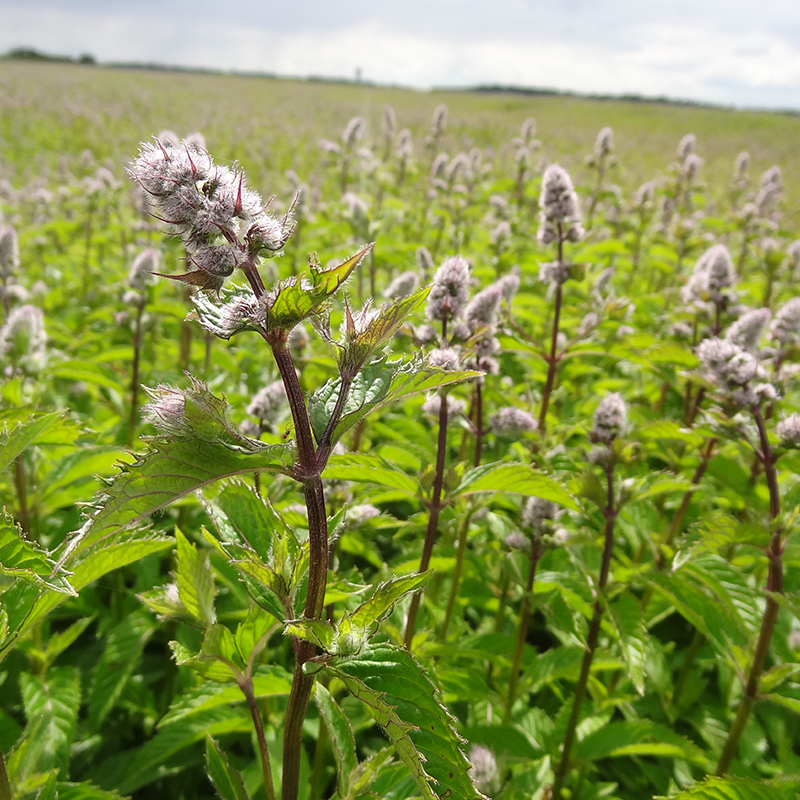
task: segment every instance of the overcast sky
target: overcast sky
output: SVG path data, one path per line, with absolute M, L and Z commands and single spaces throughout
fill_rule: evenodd
M 443 0 L 299 0 L 293 4 L 266 0 L 115 0 L 0 0 L 0 52 L 22 45 L 73 57 L 87 51 L 101 61 L 137 61 L 300 76 L 353 77 L 359 67 L 365 80 L 423 88 L 488 84 L 531 86 L 610 94 L 636 93 L 751 107 L 800 109 L 800 0 Z

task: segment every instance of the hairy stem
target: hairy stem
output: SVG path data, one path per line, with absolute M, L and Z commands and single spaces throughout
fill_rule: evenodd
M 451 586 L 446 609 L 445 615 L 440 634 L 440 639 L 445 642 L 449 627 L 454 610 L 459 590 L 461 576 L 462 572 L 469 526 L 472 516 L 471 508 L 465 515 L 459 528 L 457 548 Z
M 543 392 L 541 409 L 539 419 L 539 433 L 544 436 L 546 425 L 546 419 L 551 394 L 556 376 L 557 364 L 557 347 L 562 299 L 562 291 L 563 283 L 558 283 L 556 290 L 554 309 L 554 314 L 549 355 L 547 358 L 548 368 L 545 386 Z M 563 245 L 562 224 L 558 223 L 558 262 L 560 266 L 563 262 Z
M 133 445 L 135 436 L 139 405 L 140 377 L 140 370 L 142 339 L 142 322 L 144 307 L 144 302 L 139 302 L 135 321 L 133 345 L 133 358 L 130 389 L 130 411 L 127 435 L 127 446 L 130 450 Z
M 430 513 L 423 548 L 419 571 L 422 572 L 428 569 L 437 532 L 443 482 L 447 441 L 447 394 L 443 391 L 440 395 L 441 400 L 438 424 L 439 424 L 435 475 L 430 506 Z M 415 593 L 411 600 L 408 615 L 404 639 L 406 647 L 410 648 L 413 639 L 418 611 L 421 597 L 421 593 Z
M 18 521 L 24 533 L 31 534 L 31 522 L 30 513 L 27 496 L 27 478 L 24 460 L 24 456 L 21 452 L 14 460 L 14 480 L 18 503 Z
M 1 750 L 0 753 L 0 800 L 13 800 L 9 780 L 7 774 L 5 761 Z
M 476 381 L 475 388 L 475 417 L 476 439 L 473 466 L 478 467 L 481 463 L 483 444 L 483 406 L 482 381 L 480 378 Z
M 614 528 L 617 512 L 614 501 L 613 466 L 607 465 L 605 469 L 607 484 L 607 503 L 604 514 L 606 520 L 604 548 L 599 579 L 594 601 L 593 614 L 587 638 L 587 644 L 568 722 L 560 760 L 555 770 L 552 791 L 553 800 L 560 800 L 564 781 L 569 771 L 571 750 L 585 695 L 590 671 L 598 641 L 603 611 L 602 597 L 605 593 L 613 546 Z
M 538 540 L 531 549 L 528 576 L 522 606 L 515 650 L 509 681 L 503 724 L 510 725 L 512 709 L 516 698 L 516 693 L 522 658 L 531 615 L 532 594 L 537 565 L 541 554 Z
M 251 675 L 242 677 L 238 684 L 245 697 L 255 729 L 259 747 L 264 785 L 268 800 L 276 800 L 274 785 L 268 747 L 260 714 L 255 695 Z
M 309 561 L 308 586 L 304 609 L 305 619 L 322 619 L 328 567 L 328 531 L 324 491 L 316 461 L 316 453 L 304 398 L 292 357 L 283 340 L 272 343 L 273 354 L 284 384 L 295 427 L 298 447 L 299 466 L 308 516 L 309 536 Z M 315 656 L 316 650 L 314 644 L 297 638 L 293 642 L 296 661 L 284 728 L 283 779 L 282 800 L 297 800 L 302 742 L 302 728 L 313 684 L 314 678 L 304 673 L 303 664 Z
M 739 742 L 757 698 L 759 681 L 763 672 L 779 610 L 779 605 L 771 593 L 767 596 L 760 631 L 743 697 L 725 743 L 715 773 L 718 777 L 726 774 L 738 750 Z M 754 405 L 751 409 L 759 434 L 759 456 L 763 465 L 769 491 L 770 503 L 770 519 L 774 521 L 780 514 L 780 497 L 775 464 L 777 459 L 772 453 L 760 405 Z M 783 570 L 782 559 L 783 545 L 781 528 L 776 528 L 772 534 L 767 553 L 769 564 L 766 590 L 778 594 L 783 594 Z

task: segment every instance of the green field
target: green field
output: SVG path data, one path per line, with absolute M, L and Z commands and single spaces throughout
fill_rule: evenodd
M 206 800 L 616 800 L 797 800 L 800 789 L 800 335 L 800 116 L 574 97 L 407 90 L 323 82 L 0 61 L 0 800 Z M 734 163 L 744 150 L 751 163 L 734 178 Z

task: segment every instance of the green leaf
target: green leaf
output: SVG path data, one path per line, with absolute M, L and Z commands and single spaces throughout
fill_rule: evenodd
M 226 481 L 224 488 L 212 501 L 204 503 L 222 539 L 227 542 L 248 546 L 263 560 L 269 562 L 273 540 L 277 535 L 291 530 L 285 524 L 280 515 L 267 500 L 258 495 L 254 488 L 238 479 Z
M 200 653 L 193 653 L 177 641 L 169 642 L 176 662 L 179 666 L 187 665 L 207 679 L 222 682 L 237 680 L 244 669 L 244 663 L 238 651 L 234 637 L 230 630 L 221 624 L 213 624 L 206 629 Z
M 331 443 L 335 444 L 344 433 L 373 411 L 380 409 L 404 398 L 417 394 L 430 392 L 445 386 L 450 386 L 482 376 L 481 372 L 435 370 L 425 367 L 423 359 L 419 357 L 407 362 L 379 359 L 364 367 L 353 380 L 343 413 L 332 434 Z M 314 394 L 309 402 L 309 416 L 317 441 L 321 438 L 340 391 L 341 379 L 337 378 L 328 382 Z
M 630 679 L 639 694 L 645 696 L 644 670 L 647 636 L 642 611 L 638 600 L 633 595 L 625 593 L 609 605 L 609 617 L 622 653 Z
M 171 394 L 170 404 L 180 408 L 182 398 L 184 411 L 169 422 L 174 434 L 154 438 L 150 450 L 135 462 L 120 465 L 121 472 L 112 480 L 99 498 L 97 507 L 81 530 L 74 534 L 59 560 L 59 566 L 77 552 L 106 539 L 118 531 L 142 521 L 155 512 L 186 495 L 223 478 L 260 470 L 291 475 L 296 449 L 294 444 L 267 445 L 239 434 L 225 418 L 226 402 L 214 396 L 201 383 L 194 381 L 191 389 L 184 391 L 161 389 L 161 395 Z
M 4 471 L 11 463 L 19 455 L 28 447 L 41 442 L 47 433 L 58 427 L 59 422 L 65 420 L 65 412 L 58 411 L 42 415 L 31 414 L 25 421 L 17 423 L 13 429 L 9 430 L 5 428 L 0 432 L 0 472 Z
M 221 800 L 249 800 L 241 775 L 238 771 L 229 766 L 227 759 L 211 736 L 207 736 L 205 753 L 207 773 L 215 788 Z
M 344 799 L 349 796 L 352 776 L 358 764 L 355 741 L 349 721 L 330 693 L 318 680 L 314 686 L 315 700 L 328 731 L 337 766 L 337 785 L 339 796 Z
M 114 706 L 133 672 L 146 643 L 155 630 L 152 620 L 144 612 L 129 616 L 111 630 L 106 639 L 103 653 L 94 670 L 93 679 L 88 698 L 88 720 L 92 730 L 96 730 Z
M 495 463 L 477 467 L 468 471 L 463 478 L 455 494 L 468 494 L 487 491 L 496 491 L 511 492 L 545 499 L 574 510 L 579 510 L 573 498 L 551 478 L 536 471 L 527 465 L 520 463 Z
M 158 724 L 159 729 L 196 714 L 221 706 L 228 706 L 246 701 L 244 695 L 238 687 L 213 681 L 209 681 L 179 696 Z M 256 699 L 283 695 L 288 695 L 291 690 L 292 676 L 281 667 L 273 665 L 259 667 L 253 677 L 253 689 Z
M 394 577 L 378 586 L 371 598 L 363 603 L 350 615 L 352 626 L 366 630 L 389 614 L 397 602 L 407 594 L 420 590 L 426 585 L 432 576 L 432 570 L 427 572 L 414 574 L 401 577 Z
M 675 733 L 671 729 L 648 720 L 610 722 L 585 736 L 575 747 L 575 758 L 584 761 L 593 762 L 604 758 L 636 755 L 645 756 L 659 756 L 683 759 L 705 766 L 710 766 L 704 753 L 699 747 Z
M 57 787 L 58 791 L 58 800 L 122 800 L 122 796 L 114 791 L 107 791 L 99 788 L 88 782 L 74 783 L 59 782 Z
M 356 482 L 365 482 L 400 490 L 412 495 L 416 495 L 419 487 L 418 480 L 397 469 L 379 457 L 359 454 L 345 454 L 331 457 L 324 475 L 326 479 L 348 480 Z
M 406 317 L 424 304 L 432 287 L 426 287 L 411 295 L 395 300 L 392 304 L 383 306 L 375 317 L 359 332 L 356 328 L 349 307 L 345 307 L 345 321 L 344 344 L 338 345 L 339 351 L 338 359 L 340 372 L 343 376 L 354 377 L 371 355 L 384 346 L 405 321 Z
M 703 783 L 697 784 L 684 791 L 670 795 L 670 800 L 792 800 L 795 796 L 795 787 L 788 783 L 784 785 L 761 782 L 748 778 L 731 778 L 709 777 Z M 666 800 L 660 797 L 655 800 Z
M 445 792 L 454 800 L 468 800 L 481 796 L 474 788 L 468 775 L 469 763 L 460 749 L 462 741 L 453 728 L 453 719 L 437 698 L 437 691 L 424 670 L 407 650 L 386 644 L 369 647 L 357 658 L 337 660 L 324 668 L 340 679 L 383 729 L 394 746 L 399 757 L 411 771 L 425 800 L 437 800 Z
M 128 794 L 162 777 L 162 765 L 177 754 L 198 742 L 204 741 L 207 735 L 214 737 L 236 732 L 250 734 L 252 730 L 252 720 L 249 713 L 243 709 L 226 705 L 222 705 L 189 716 L 173 724 L 163 727 L 152 737 L 134 751 L 133 758 L 124 762 L 122 774 L 109 776 L 104 782 L 112 782 L 123 794 Z
M 175 532 L 177 551 L 176 579 L 180 601 L 191 616 L 203 625 L 213 625 L 216 621 L 214 602 L 215 593 L 214 576 L 207 553 L 198 550 L 177 528 Z
M 340 287 L 373 246 L 369 244 L 360 251 L 340 264 L 327 270 L 321 270 L 317 264 L 311 263 L 307 272 L 298 277 L 293 277 L 279 283 L 272 297 L 268 302 L 267 315 L 265 327 L 268 334 L 279 329 L 288 332 L 300 322 L 317 313 L 323 305 Z
M 287 623 L 283 634 L 289 636 L 293 636 L 306 641 L 312 642 L 326 652 L 329 653 L 333 652 L 335 631 L 332 625 L 324 620 L 303 619 L 301 620 L 294 620 Z
M 115 569 L 125 566 L 151 554 L 161 551 L 173 545 L 173 540 L 169 538 L 150 536 L 144 538 L 139 533 L 137 538 L 124 537 L 119 540 L 106 543 L 103 548 L 85 554 L 73 568 L 70 580 L 71 586 L 78 592 L 90 583 Z M 63 602 L 67 595 L 48 590 L 34 599 L 31 607 L 17 633 L 21 635 L 32 627 L 38 621 Z M 0 650 L 0 656 L 7 654 L 8 642 Z
M 35 727 L 33 746 L 36 756 L 36 768 L 39 773 L 58 768 L 65 777 L 68 768 L 70 749 L 74 739 L 77 725 L 77 717 L 81 699 L 80 682 L 78 670 L 72 667 L 55 667 L 50 669 L 44 678 L 28 673 L 20 674 L 20 686 L 28 725 Z
M 64 570 L 54 570 L 55 564 L 39 546 L 26 538 L 22 530 L 4 508 L 0 514 L 0 574 L 29 582 L 42 588 L 65 594 L 76 595 L 75 591 L 68 581 Z

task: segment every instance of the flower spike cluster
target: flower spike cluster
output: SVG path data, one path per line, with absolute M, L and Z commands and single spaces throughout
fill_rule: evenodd
M 148 196 L 156 216 L 167 225 L 170 233 L 180 236 L 186 248 L 190 272 L 173 278 L 207 289 L 219 289 L 236 268 L 258 256 L 272 257 L 282 250 L 293 228 L 290 212 L 282 220 L 272 216 L 259 194 L 247 187 L 242 172 L 215 164 L 209 154 L 197 144 L 184 141 L 182 145 L 176 145 L 166 139 L 157 139 L 154 143 L 143 144 L 130 172 Z

